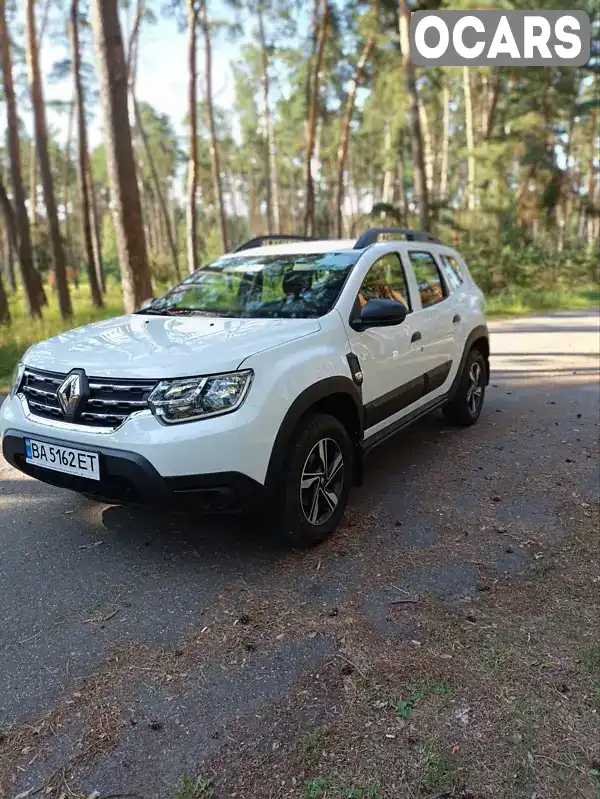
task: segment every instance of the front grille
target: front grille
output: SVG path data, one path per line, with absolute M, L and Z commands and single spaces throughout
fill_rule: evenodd
M 149 408 L 148 398 L 157 382 L 153 381 L 98 378 L 88 376 L 90 394 L 76 423 L 91 427 L 106 429 L 115 429 L 125 422 L 132 413 Z M 57 391 L 68 375 L 27 368 L 24 373 L 19 391 L 24 395 L 31 413 L 41 418 L 66 421 L 57 396 Z

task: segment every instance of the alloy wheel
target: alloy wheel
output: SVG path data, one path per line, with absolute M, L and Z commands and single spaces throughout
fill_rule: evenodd
M 305 519 L 312 525 L 321 525 L 328 521 L 337 508 L 344 485 L 344 461 L 342 452 L 337 442 L 330 438 L 323 438 L 312 448 L 305 462 L 301 476 L 300 489 L 300 502 Z
M 475 415 L 479 409 L 482 400 L 483 392 L 483 371 L 480 363 L 476 361 L 471 366 L 469 373 L 469 384 L 466 397 L 467 405 L 471 414 Z

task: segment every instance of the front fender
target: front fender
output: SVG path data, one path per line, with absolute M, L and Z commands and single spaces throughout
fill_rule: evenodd
M 343 395 L 348 397 L 352 402 L 356 410 L 356 417 L 358 421 L 358 428 L 355 443 L 356 456 L 360 458 L 360 444 L 362 440 L 364 429 L 364 412 L 360 388 L 355 384 L 351 377 L 341 376 L 333 376 L 319 381 L 303 390 L 292 403 L 282 421 L 275 439 L 267 471 L 266 485 L 271 488 L 275 485 L 283 464 L 290 444 L 293 439 L 293 435 L 301 420 L 311 409 L 329 397 Z
M 314 406 L 333 394 L 342 394 L 348 397 L 356 411 L 358 423 L 357 440 L 362 440 L 363 417 L 361 388 L 354 382 L 347 356 L 350 352 L 347 336 L 335 313 L 321 319 L 321 329 L 318 333 L 280 345 L 268 351 L 259 353 L 245 360 L 239 368 L 253 368 L 255 379 L 247 401 L 260 407 L 260 415 L 264 421 L 259 427 L 260 435 L 268 432 L 261 442 L 261 454 L 268 448 L 268 464 L 266 469 L 265 484 L 275 486 L 291 439 L 300 420 Z

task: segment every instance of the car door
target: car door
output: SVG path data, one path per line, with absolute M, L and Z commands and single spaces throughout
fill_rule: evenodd
M 426 401 L 431 401 L 448 389 L 446 385 L 452 372 L 456 349 L 455 340 L 457 327 L 460 323 L 460 316 L 456 311 L 453 296 L 443 277 L 436 259 L 430 250 L 415 248 L 406 248 L 404 253 L 409 267 L 413 272 L 419 296 L 420 308 L 416 307 L 414 311 L 414 320 L 418 331 L 421 335 L 421 343 L 422 349 L 421 362 L 424 379 L 424 394 Z
M 388 252 L 373 263 L 363 279 L 355 301 L 352 314 L 356 317 L 369 299 L 391 299 L 403 302 L 409 311 L 405 321 L 401 324 L 389 327 L 370 328 L 360 332 L 347 325 L 348 336 L 352 352 L 358 359 L 363 378 L 362 391 L 365 410 L 365 436 L 384 428 L 396 415 L 421 398 L 423 393 L 423 378 L 420 363 L 420 347 L 415 335 L 415 325 L 413 321 L 412 304 L 405 272 L 399 254 L 395 252 Z
M 466 325 L 470 314 L 470 295 L 466 285 L 464 273 L 456 257 L 448 253 L 438 251 L 436 256 L 452 300 L 455 356 L 461 357 L 469 330 Z

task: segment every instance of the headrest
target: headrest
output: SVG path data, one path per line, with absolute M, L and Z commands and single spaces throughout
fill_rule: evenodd
M 285 275 L 282 284 L 282 288 L 285 295 L 298 295 L 303 291 L 309 289 L 311 284 L 311 279 L 309 274 L 290 270 Z

